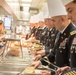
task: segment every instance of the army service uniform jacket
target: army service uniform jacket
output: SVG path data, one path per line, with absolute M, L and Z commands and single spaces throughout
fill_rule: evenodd
M 58 31 L 59 30 L 56 30 L 55 26 L 54 29 L 53 27 L 51 31 L 50 29 L 47 35 L 47 38 L 45 42 L 46 42 L 45 45 L 46 55 L 49 54 L 49 50 L 54 48 L 55 41 Z
M 42 28 L 38 27 L 36 30 L 35 34 L 35 38 L 38 40 L 40 40 L 40 39 L 42 32 Z
M 45 43 L 47 36 L 48 28 L 46 26 L 43 30 L 42 28 L 42 32 L 40 38 L 40 44 L 41 42 L 44 46 L 46 42 Z

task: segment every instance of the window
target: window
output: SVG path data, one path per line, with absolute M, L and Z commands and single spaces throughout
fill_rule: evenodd
M 4 17 L 4 28 L 7 29 L 11 29 L 12 22 L 12 18 L 10 17 Z

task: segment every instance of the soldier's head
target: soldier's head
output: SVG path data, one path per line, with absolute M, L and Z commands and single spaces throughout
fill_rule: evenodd
M 45 21 L 45 25 L 49 28 L 53 28 L 54 26 L 53 22 L 51 18 L 45 18 L 44 21 Z
M 67 26 L 69 25 L 70 21 L 68 19 L 67 15 L 61 15 L 59 16 L 55 16 L 51 18 L 56 29 L 58 30 L 62 30 Z
M 76 0 L 62 0 L 62 1 L 66 8 L 66 10 L 68 14 L 68 18 L 76 25 Z
M 39 25 L 42 29 L 44 27 L 45 23 L 44 21 L 39 21 Z
M 49 9 L 49 13 L 53 22 L 54 22 L 55 28 L 58 30 L 63 30 L 68 24 L 69 26 L 69 22 L 70 23 L 68 19 L 66 10 L 64 6 L 61 1 L 62 0 L 47 0 L 48 7 Z

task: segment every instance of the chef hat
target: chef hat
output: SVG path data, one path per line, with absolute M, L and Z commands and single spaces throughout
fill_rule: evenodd
M 66 5 L 74 0 L 62 0 L 62 2 L 65 6 Z
M 39 21 L 39 15 L 38 14 L 36 15 L 31 16 L 30 21 L 30 23 L 38 23 Z
M 44 21 L 44 19 L 43 12 L 41 12 L 37 15 L 39 15 L 39 21 Z
M 40 22 L 39 21 L 39 15 L 37 14 L 38 15 L 34 15 L 35 24 L 36 23 Z
M 30 23 L 33 23 L 34 21 L 34 16 L 31 16 L 30 19 Z
M 43 12 L 44 18 L 50 18 L 48 7 L 47 3 L 44 3 L 43 6 Z
M 64 5 L 63 5 L 61 0 L 47 0 L 48 7 L 49 9 L 49 13 L 51 17 L 63 15 L 67 15 L 67 13 L 65 9 Z

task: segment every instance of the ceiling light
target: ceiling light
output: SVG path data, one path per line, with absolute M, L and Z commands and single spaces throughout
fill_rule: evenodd
M 7 2 L 18 2 L 18 0 L 4 0 Z
M 8 3 L 9 5 L 14 6 L 19 6 L 19 3 Z
M 21 0 L 24 2 L 32 2 L 32 0 Z
M 30 5 L 32 4 L 21 4 L 21 6 L 28 7 L 32 6 Z

